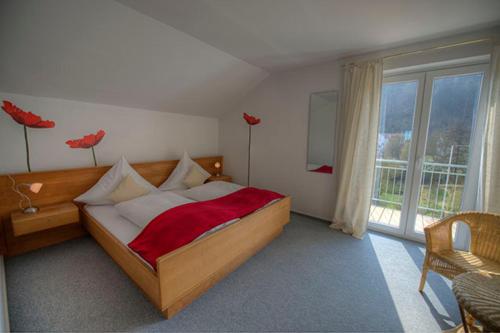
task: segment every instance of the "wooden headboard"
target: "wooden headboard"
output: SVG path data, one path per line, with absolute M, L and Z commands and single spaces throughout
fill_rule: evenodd
M 17 184 L 38 182 L 43 183 L 43 187 L 38 194 L 28 193 L 35 207 L 71 201 L 94 185 L 111 166 L 96 167 L 49 171 L 26 173 L 10 175 L 15 179 Z M 23 241 L 33 242 L 32 237 L 43 237 L 43 232 L 14 238 L 11 231 L 10 216 L 11 212 L 18 210 L 19 196 L 12 191 L 12 181 L 5 175 L 0 175 L 0 220 L 1 226 L 0 231 L 5 237 L 1 237 L 0 252 L 11 254 L 21 252 L 27 247 L 21 245 Z M 136 171 L 156 187 L 166 180 L 180 160 L 163 161 L 131 164 Z M 216 170 L 214 165 L 217 161 L 221 163 L 220 173 L 223 173 L 223 156 L 218 156 L 193 159 L 211 174 L 216 175 Z

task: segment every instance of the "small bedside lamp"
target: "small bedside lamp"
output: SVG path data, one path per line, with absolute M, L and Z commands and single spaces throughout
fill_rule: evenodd
M 16 185 L 15 180 L 9 175 L 10 180 L 11 178 L 12 184 L 12 190 L 18 194 L 21 198 L 19 202 L 19 206 L 23 212 L 23 213 L 28 214 L 33 214 L 37 212 L 38 212 L 38 208 L 33 206 L 32 205 L 31 199 L 25 194 L 20 191 L 20 186 L 28 187 L 30 191 L 36 194 L 40 191 L 43 185 L 43 183 L 23 183 Z M 27 200 L 29 206 L 25 208 L 23 206 L 23 200 Z
M 220 162 L 216 162 L 214 165 L 214 166 L 217 170 L 216 176 L 218 177 L 220 176 L 220 172 L 219 171 L 221 167 L 221 163 Z

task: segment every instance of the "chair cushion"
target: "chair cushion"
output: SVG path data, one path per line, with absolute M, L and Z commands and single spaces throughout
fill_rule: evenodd
M 462 270 L 467 272 L 474 271 L 482 271 L 496 274 L 500 274 L 500 263 L 487 259 L 475 255 L 469 252 L 454 250 L 445 250 L 447 251 L 442 251 L 432 254 L 434 255 L 440 258 L 440 259 L 458 267 Z

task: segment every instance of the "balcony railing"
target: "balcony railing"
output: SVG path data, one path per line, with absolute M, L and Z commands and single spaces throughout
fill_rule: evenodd
M 448 164 L 442 163 L 424 162 L 420 185 L 418 208 L 417 214 L 427 216 L 434 218 L 442 218 L 445 216 L 450 215 L 460 210 L 464 185 L 467 169 L 467 165 Z M 402 209 L 405 184 L 409 162 L 398 160 L 376 159 L 375 181 L 372 199 L 372 205 L 391 209 L 400 210 Z

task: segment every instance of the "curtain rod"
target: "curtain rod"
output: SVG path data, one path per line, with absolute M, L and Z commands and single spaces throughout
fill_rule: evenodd
M 400 57 L 415 54 L 426 52 L 434 50 L 444 49 L 454 47 L 466 45 L 479 43 L 489 41 L 491 41 L 491 38 L 482 38 L 484 39 L 479 39 L 449 44 L 432 47 L 414 51 L 404 52 L 396 54 L 383 57 L 384 60 L 392 58 Z
M 427 52 L 429 51 L 443 49 L 466 45 L 479 43 L 488 41 L 492 41 L 492 39 L 490 38 L 481 38 L 483 39 L 479 39 L 466 41 L 455 43 L 436 46 L 422 49 L 413 51 L 404 52 L 386 56 L 381 58 L 384 60 L 400 57 Z M 348 63 L 343 65 L 344 66 L 351 64 L 355 64 L 353 63 Z

